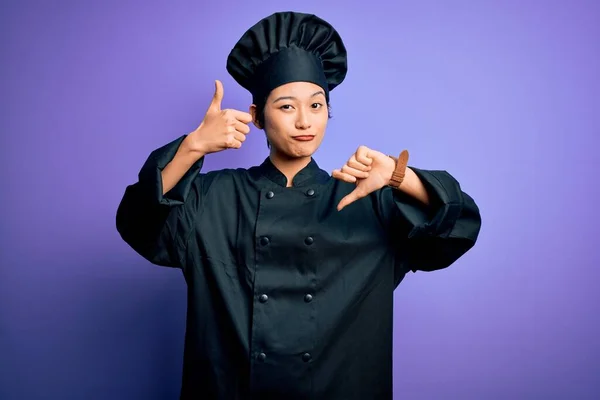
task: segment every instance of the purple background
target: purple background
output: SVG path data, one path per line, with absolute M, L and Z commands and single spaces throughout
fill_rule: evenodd
M 412 166 L 450 171 L 479 203 L 484 221 L 478 245 L 446 271 L 410 274 L 396 292 L 394 367 L 396 399 L 600 399 L 600 317 L 598 229 L 598 135 L 600 131 L 600 3 L 593 1 L 401 1 L 394 4 L 380 1 L 225 2 L 178 1 L 148 2 L 3 1 L 0 12 L 1 249 L 0 263 L 0 400 L 69 399 L 175 399 L 179 394 L 187 289 L 179 271 L 152 266 L 133 252 L 117 235 L 114 216 L 125 186 L 135 181 L 141 164 L 154 149 L 197 127 L 212 96 L 214 78 L 224 81 L 224 107 L 247 110 L 251 98 L 225 72 L 225 59 L 231 47 L 247 27 L 276 10 L 311 11 L 329 20 L 340 31 L 349 51 L 348 80 L 332 93 L 333 118 L 316 159 L 326 171 L 341 166 L 361 143 L 392 154 L 408 147 Z M 242 150 L 222 152 L 207 158 L 206 169 L 257 165 L 268 155 L 263 133 L 254 129 Z

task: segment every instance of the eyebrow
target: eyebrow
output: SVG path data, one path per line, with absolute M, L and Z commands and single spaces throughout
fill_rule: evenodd
M 292 96 L 281 96 L 283 97 L 279 97 L 272 102 L 275 103 L 282 100 L 297 100 L 297 98 Z M 324 96 L 325 96 L 324 92 L 322 91 L 317 91 L 310 96 L 311 98 L 321 94 Z

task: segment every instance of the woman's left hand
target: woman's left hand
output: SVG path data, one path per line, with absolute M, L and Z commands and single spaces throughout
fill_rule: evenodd
M 365 146 L 360 146 L 341 169 L 337 169 L 333 171 L 332 176 L 339 180 L 351 183 L 356 183 L 356 188 L 341 200 L 337 207 L 338 211 L 357 200 L 364 197 L 377 190 L 389 184 L 391 178 L 395 168 L 395 161 L 390 157 L 378 151 L 373 150 Z

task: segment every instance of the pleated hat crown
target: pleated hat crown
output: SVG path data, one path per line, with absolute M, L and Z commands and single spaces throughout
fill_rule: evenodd
M 240 85 L 252 93 L 254 102 L 264 101 L 272 90 L 286 83 L 302 81 L 313 83 L 323 88 L 329 102 L 329 93 L 344 80 L 347 72 L 347 51 L 338 32 L 327 22 L 315 15 L 295 12 L 278 12 L 264 18 L 247 30 L 235 45 L 227 58 L 227 70 Z

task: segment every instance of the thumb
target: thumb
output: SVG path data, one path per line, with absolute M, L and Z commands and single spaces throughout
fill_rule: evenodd
M 351 193 L 346 196 L 340 201 L 338 205 L 337 210 L 340 211 L 345 207 L 364 196 L 360 195 L 360 190 L 357 186 Z
M 221 105 L 223 97 L 224 92 L 222 83 L 218 80 L 216 80 L 215 83 L 215 92 L 209 107 L 209 110 L 214 111 L 221 111 Z

